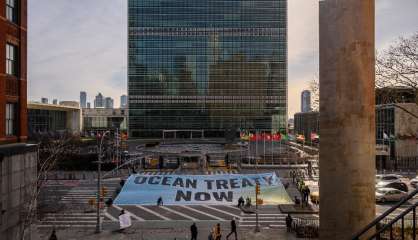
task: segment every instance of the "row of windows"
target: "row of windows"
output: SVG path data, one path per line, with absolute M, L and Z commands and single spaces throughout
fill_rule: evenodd
M 129 8 L 136 8 L 149 7 L 164 8 L 169 7 L 173 8 L 180 7 L 193 7 L 202 6 L 213 9 L 214 8 L 237 7 L 240 5 L 244 7 L 252 8 L 259 7 L 286 7 L 286 0 L 240 0 L 227 0 L 229 1 L 221 0 L 198 0 L 200 1 L 192 0 L 173 0 L 169 1 L 157 0 L 130 0 L 128 3 Z
M 17 115 L 16 110 L 16 105 L 13 103 L 6 103 L 5 118 L 5 134 L 8 136 L 12 136 L 16 135 L 16 123 L 15 125 Z M 6 46 L 6 74 L 17 76 L 17 47 L 11 44 L 7 43 Z M 17 0 L 6 0 L 6 19 L 14 23 L 18 23 L 18 11 Z
M 205 14 L 201 15 L 195 14 L 188 14 L 186 15 L 182 13 L 178 14 L 157 14 L 145 13 L 140 16 L 135 17 L 131 16 L 130 20 L 132 21 L 140 19 L 151 22 L 151 20 L 162 21 L 168 22 L 168 21 L 172 20 L 180 22 L 185 21 L 191 21 L 198 22 L 211 20 L 214 23 L 218 23 L 222 25 L 231 21 L 239 21 L 239 23 L 252 22 L 262 22 L 271 21 L 276 22 L 287 23 L 285 21 L 280 19 L 280 13 L 275 12 L 277 13 L 265 15 L 256 15 L 252 13 L 244 14 L 233 14 L 229 15 L 225 14 L 215 14 L 217 15 Z M 238 25 L 240 24 L 234 23 L 232 25 Z
M 207 26 L 207 21 L 192 21 L 188 20 L 178 21 L 177 22 L 172 20 L 168 21 L 158 20 L 154 20 L 149 22 L 144 19 L 134 18 L 129 20 L 129 26 L 132 27 L 176 27 L 180 26 L 189 27 L 203 27 Z M 213 27 L 257 27 L 272 28 L 274 27 L 285 28 L 288 22 L 280 21 L 259 21 L 255 22 L 247 21 L 241 21 L 238 23 L 234 21 L 217 21 L 213 23 Z M 140 24 L 134 25 L 133 22 L 141 22 Z

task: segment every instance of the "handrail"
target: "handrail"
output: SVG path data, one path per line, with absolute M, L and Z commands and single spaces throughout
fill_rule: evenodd
M 398 216 L 392 220 L 382 228 L 369 238 L 369 239 L 373 239 L 374 238 L 381 233 L 388 229 L 388 228 L 406 215 L 410 213 L 414 209 L 418 206 L 418 202 L 416 202 L 416 203 L 408 208 L 404 211 Z
M 361 235 L 362 235 L 367 232 L 372 228 L 376 226 L 377 224 L 378 223 L 389 215 L 397 209 L 402 205 L 412 198 L 417 194 L 418 194 L 418 189 L 416 189 L 407 196 L 404 198 L 399 202 L 386 211 L 384 213 L 374 220 L 360 231 L 356 234 L 354 235 L 352 239 L 355 240 L 359 240 Z

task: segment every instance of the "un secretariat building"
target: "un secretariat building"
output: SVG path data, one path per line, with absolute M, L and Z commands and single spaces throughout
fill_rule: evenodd
M 129 106 L 129 136 L 135 138 L 162 137 L 165 130 L 183 130 L 178 137 L 190 130 L 199 130 L 206 137 L 223 137 L 227 132 L 237 134 L 240 130 L 281 131 L 286 130 L 287 108 L 287 0 L 128 0 L 128 84 Z

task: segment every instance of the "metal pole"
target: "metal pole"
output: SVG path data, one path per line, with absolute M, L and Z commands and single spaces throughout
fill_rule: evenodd
M 100 144 L 99 146 L 98 165 L 98 170 L 97 189 L 96 208 L 96 213 L 97 217 L 96 222 L 96 233 L 100 233 L 102 230 L 101 222 L 100 209 L 100 199 L 101 179 L 101 173 L 102 153 L 102 147 L 104 138 L 107 133 L 109 133 L 109 131 L 106 131 L 101 138 Z
M 253 231 L 258 232 L 260 232 L 259 223 L 258 205 L 258 193 L 256 189 L 256 223 L 255 230 Z M 256 182 L 256 186 L 258 186 L 259 188 L 258 182 Z

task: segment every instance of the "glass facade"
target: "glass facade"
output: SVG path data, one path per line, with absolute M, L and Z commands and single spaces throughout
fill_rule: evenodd
M 28 126 L 29 134 L 32 135 L 38 133 L 43 133 L 54 132 L 65 131 L 67 124 L 67 113 L 64 111 L 47 110 L 41 109 L 28 109 Z
M 267 131 L 285 131 L 287 115 L 287 0 L 128 0 L 128 7 L 128 71 L 129 131 L 130 137 L 162 137 L 162 130 L 205 130 L 205 137 L 222 137 L 225 132 L 232 130 L 237 132 L 241 129 Z

